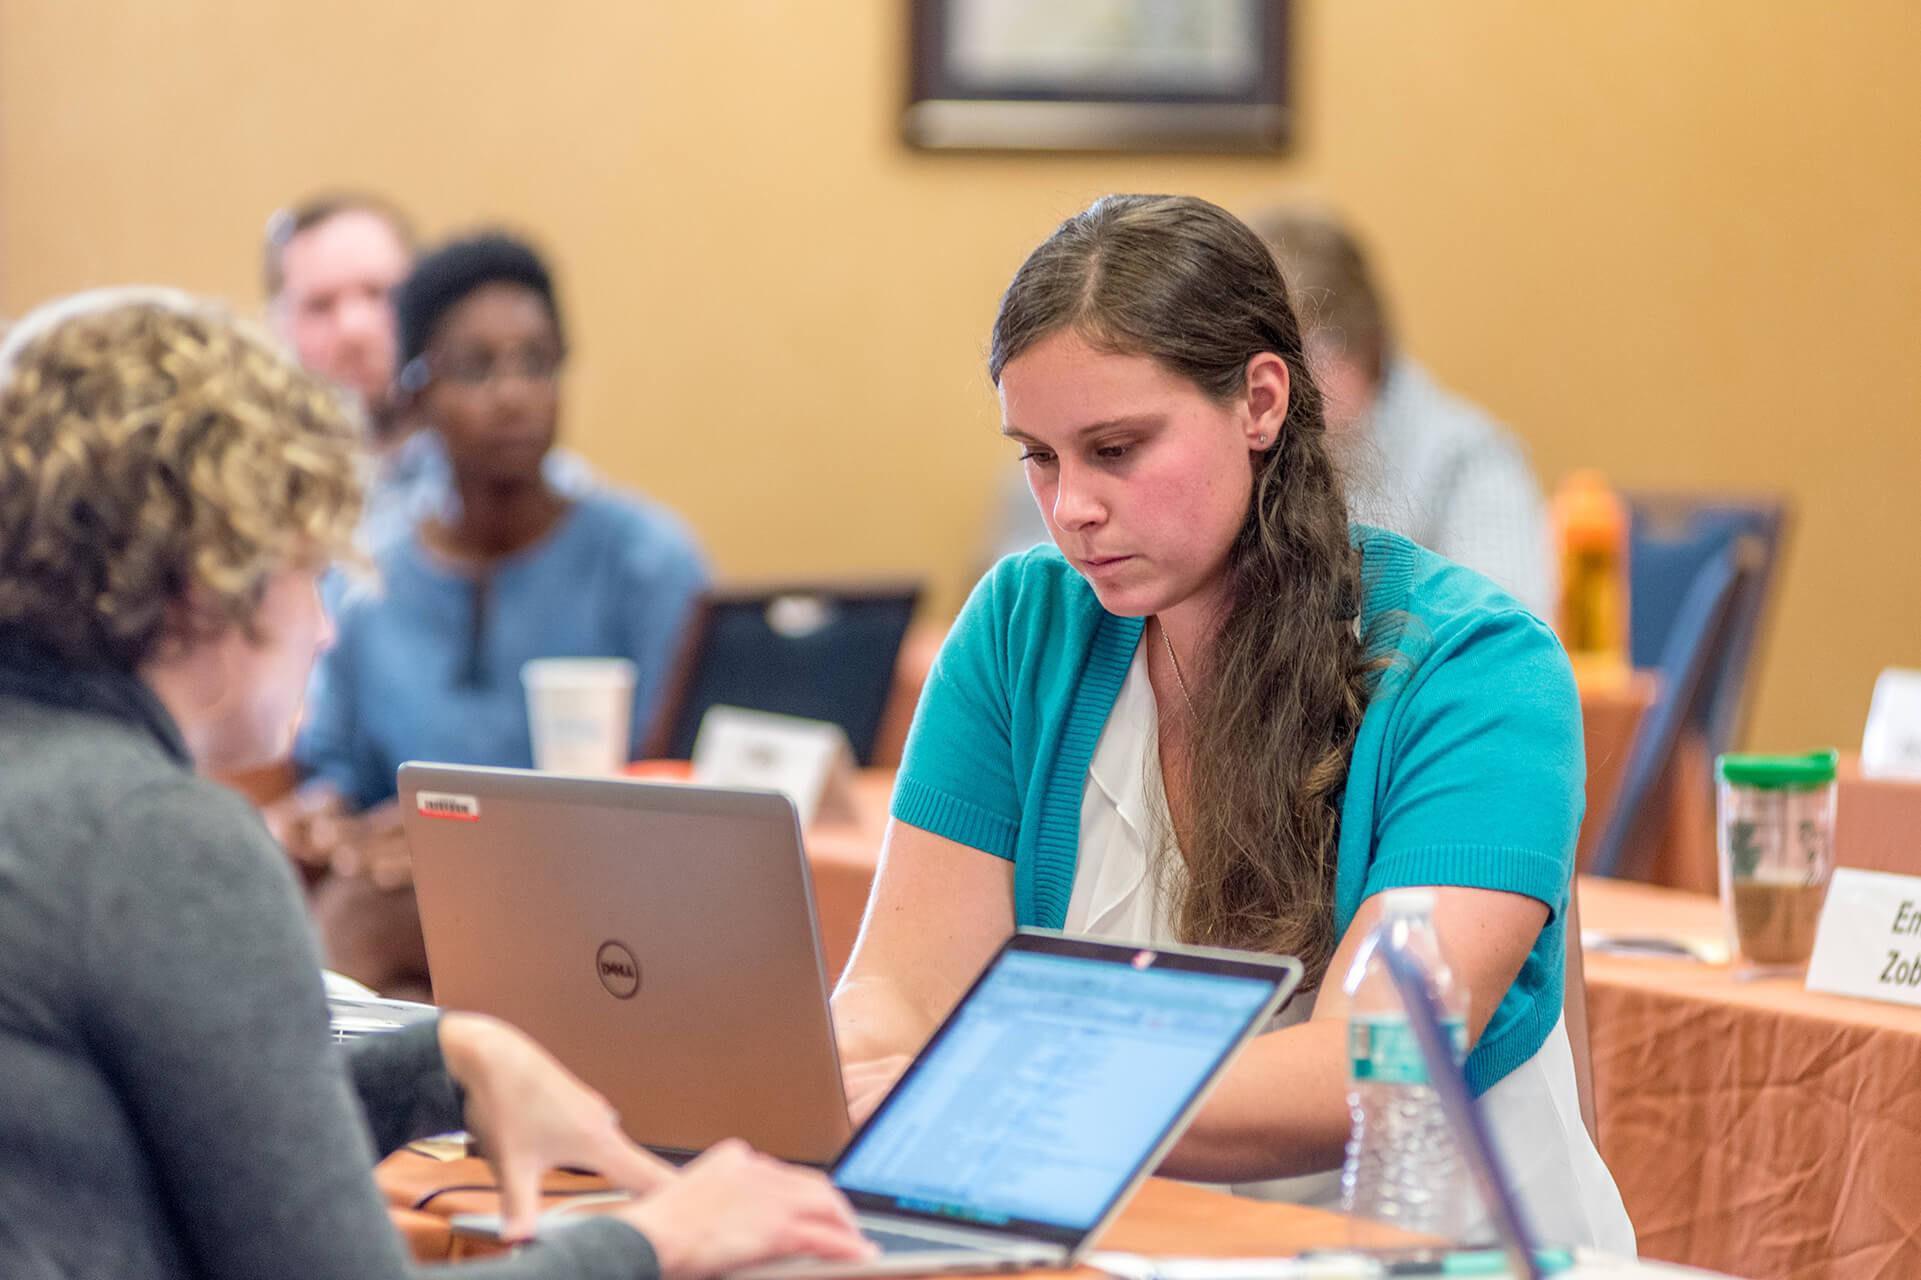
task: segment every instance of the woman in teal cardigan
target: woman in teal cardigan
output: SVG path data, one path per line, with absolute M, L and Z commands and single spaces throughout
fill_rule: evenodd
M 1431 885 L 1442 944 L 1470 994 L 1468 1070 L 1537 1227 L 1547 1239 L 1632 1253 L 1632 1228 L 1580 1118 L 1562 1012 L 1563 922 L 1585 779 L 1576 686 L 1552 632 L 1493 584 L 1390 533 L 1350 525 L 1294 310 L 1270 254 L 1253 232 L 1216 206 L 1188 197 L 1112 196 L 1067 221 L 1020 267 L 995 320 L 989 362 L 1003 416 L 1055 545 L 1002 561 L 974 591 L 932 669 L 906 749 L 875 891 L 834 1006 L 854 1109 L 868 1111 L 994 949 L 1016 925 L 1049 926 L 1091 936 L 1210 944 L 1300 956 L 1311 991 L 1234 1064 L 1161 1171 L 1311 1203 L 1331 1203 L 1347 1129 L 1344 975 L 1389 888 Z

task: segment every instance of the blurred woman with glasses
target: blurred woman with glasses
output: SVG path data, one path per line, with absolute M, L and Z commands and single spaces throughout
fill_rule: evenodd
M 554 489 L 541 467 L 557 436 L 567 336 L 550 271 L 532 246 L 507 235 L 487 234 L 453 241 L 423 256 L 397 292 L 400 402 L 443 442 L 452 480 L 445 509 L 417 511 L 411 529 L 372 549 L 378 575 L 345 593 L 337 616 L 338 642 L 320 661 L 295 759 L 306 781 L 296 799 L 276 811 L 276 826 L 296 858 L 358 884 L 333 920 L 325 886 L 316 889 L 316 907 L 341 969 L 387 990 L 420 976 L 406 855 L 394 803 L 396 767 L 407 758 L 525 768 L 534 762 L 520 668 L 532 658 L 621 656 L 637 665 L 630 734 L 636 747 L 650 724 L 693 604 L 709 578 L 702 556 L 684 524 L 660 507 L 604 487 L 573 497 Z M 367 902 L 366 880 L 393 897 Z

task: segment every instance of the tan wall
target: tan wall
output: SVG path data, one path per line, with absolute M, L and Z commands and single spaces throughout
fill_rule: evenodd
M 1546 5 L 1530 0 L 1325 0 L 1297 5 L 1299 144 L 1285 159 L 917 155 L 895 141 L 905 22 L 895 0 L 404 0 L 0 0 L 0 310 L 92 283 L 160 279 L 255 302 L 255 237 L 274 204 L 315 184 L 362 183 L 393 193 L 438 232 L 487 216 L 539 232 L 562 265 L 580 351 L 569 385 L 568 433 L 601 468 L 684 511 L 730 575 L 926 572 L 949 608 L 964 590 L 995 481 L 1010 464 L 979 362 L 996 295 L 1023 254 L 1061 217 L 1107 189 L 1189 190 L 1240 208 L 1301 192 L 1348 208 L 1377 244 L 1413 350 L 1516 427 L 1547 477 L 1591 461 L 1630 485 L 1788 489 L 1802 514 L 1753 736 L 1761 746 L 1855 740 L 1874 671 L 1892 661 L 1921 666 L 1915 488 L 1921 477 L 1921 8 L 1907 0 L 1644 0 Z

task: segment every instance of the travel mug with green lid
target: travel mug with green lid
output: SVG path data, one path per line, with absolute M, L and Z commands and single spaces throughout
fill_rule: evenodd
M 1718 837 L 1721 892 L 1733 953 L 1748 966 L 1790 968 L 1805 965 L 1811 953 L 1833 863 L 1837 752 L 1831 749 L 1800 755 L 1725 754 L 1716 760 Z

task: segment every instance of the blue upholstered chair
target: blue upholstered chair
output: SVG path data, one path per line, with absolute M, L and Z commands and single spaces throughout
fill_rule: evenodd
M 1789 530 L 1786 500 L 1772 497 L 1730 498 L 1680 494 L 1630 494 L 1630 594 L 1631 660 L 1637 668 L 1657 668 L 1668 676 L 1668 664 L 1678 656 L 1668 647 L 1691 587 L 1710 562 L 1731 548 L 1747 569 L 1700 694 L 1688 711 L 1688 726 L 1702 733 L 1713 755 L 1732 749 L 1744 723 L 1751 674 Z
M 1726 635 L 1737 591 L 1745 573 L 1733 547 L 1716 552 L 1697 572 L 1674 616 L 1658 665 L 1661 686 L 1655 702 L 1637 732 L 1613 811 L 1595 849 L 1590 870 L 1591 874 L 1645 880 L 1661 834 L 1652 822 L 1663 777 L 1669 772 L 1690 713 L 1702 701 L 1716 653 Z
M 1776 499 L 1742 500 L 1647 494 L 1630 496 L 1630 652 L 1635 667 L 1656 669 L 1661 683 L 1657 699 L 1637 733 L 1613 814 L 1594 850 L 1593 873 L 1644 879 L 1663 835 L 1653 821 L 1663 779 L 1673 770 L 1684 734 L 1699 734 L 1710 758 L 1732 747 L 1742 723 L 1750 677 L 1787 529 L 1787 505 Z M 1677 785 L 1708 787 L 1710 778 L 1677 779 Z

